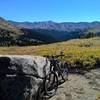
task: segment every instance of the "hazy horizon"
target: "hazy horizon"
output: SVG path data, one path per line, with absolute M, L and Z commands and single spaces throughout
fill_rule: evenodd
M 62 23 L 86 23 L 84 22 L 89 23 L 96 22 L 100 22 L 100 21 L 96 20 L 92 21 L 72 21 L 74 22 L 69 21 L 57 22 L 58 21 L 49 20 L 37 21 L 17 21 L 6 19 L 9 21 L 20 22 L 18 23 L 22 22 L 23 23 L 24 22 L 33 23 L 37 22 L 35 23 L 42 22 L 49 22 Z

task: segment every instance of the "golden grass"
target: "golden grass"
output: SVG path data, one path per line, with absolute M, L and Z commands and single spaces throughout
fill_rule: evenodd
M 96 100 L 100 100 L 100 91 L 96 96 Z
M 16 46 L 10 47 L 0 47 L 0 54 L 7 55 L 5 54 L 9 55 L 7 54 L 12 55 L 43 55 L 47 54 L 51 55 L 52 54 L 56 54 L 60 52 L 62 49 L 66 55 L 72 54 L 76 56 L 76 55 L 81 56 L 91 55 L 94 54 L 98 56 L 99 55 L 100 57 L 100 38 L 93 38 L 91 39 L 86 39 L 78 40 L 80 39 L 72 40 L 71 40 L 67 42 L 61 42 L 52 44 L 37 46 L 26 46 L 20 47 Z
M 83 62 L 83 64 L 88 64 L 88 63 L 92 64 L 90 63 L 94 64 L 96 63 L 95 60 L 97 60 L 97 57 L 99 60 L 100 56 L 100 38 L 98 37 L 94 38 L 88 39 L 76 39 L 65 42 L 61 42 L 52 44 L 37 46 L 32 46 L 16 47 L 18 46 L 10 47 L 0 47 L 0 54 L 3 55 L 42 55 L 40 56 L 46 55 L 59 54 L 59 52 L 63 50 L 65 55 L 67 56 L 64 59 L 72 63 L 76 63 L 74 62 L 78 60 Z

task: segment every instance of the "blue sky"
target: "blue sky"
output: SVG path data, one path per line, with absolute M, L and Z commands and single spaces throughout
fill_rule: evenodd
M 51 20 L 57 22 L 81 22 L 85 21 L 86 22 L 96 21 L 100 21 L 100 0 L 0 0 L 0 16 L 5 18 L 9 20 L 20 21 L 32 21 L 30 22 L 39 21 L 46 21 Z

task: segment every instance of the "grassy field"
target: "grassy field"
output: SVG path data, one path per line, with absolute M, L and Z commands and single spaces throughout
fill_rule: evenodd
M 40 56 L 46 55 L 59 54 L 60 51 L 64 51 L 64 54 L 67 56 L 62 59 L 66 60 L 70 65 L 71 66 L 75 66 L 73 67 L 79 66 L 77 67 L 82 66 L 85 68 L 92 68 L 96 66 L 99 66 L 100 62 L 100 37 L 94 37 L 96 38 L 84 39 L 78 39 L 72 40 L 65 42 L 61 42 L 52 44 L 37 46 L 33 46 L 17 47 L 18 46 L 10 47 L 0 47 L 0 54 L 3 55 L 42 55 Z

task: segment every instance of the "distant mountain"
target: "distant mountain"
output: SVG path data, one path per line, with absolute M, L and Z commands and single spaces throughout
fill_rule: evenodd
M 78 23 L 72 22 L 67 22 L 57 23 L 52 21 L 36 22 L 20 22 L 8 21 L 11 23 L 15 26 L 19 28 L 20 29 L 28 29 L 28 31 L 31 30 L 31 33 L 33 31 L 33 34 L 30 35 L 37 35 L 35 34 L 34 33 L 34 31 L 38 33 L 41 37 L 42 34 L 44 36 L 45 35 L 49 37 L 53 37 L 49 39 L 47 37 L 47 39 L 51 41 L 48 41 L 49 43 L 55 41 L 55 42 L 60 41 L 66 41 L 66 40 L 78 38 L 83 36 L 89 32 L 92 32 L 100 35 L 100 22 L 97 21 L 93 22 L 76 22 Z M 30 32 L 27 33 L 30 34 Z M 43 41 L 43 38 L 42 39 Z
M 11 23 L 15 26 L 19 28 L 23 28 L 34 29 L 43 29 L 50 30 L 65 31 L 69 31 L 82 30 L 82 31 L 87 30 L 92 28 L 97 27 L 99 26 L 100 28 L 100 22 L 97 22 L 97 21 L 89 23 L 90 22 L 77 22 L 79 23 L 71 22 L 66 22 L 58 23 L 51 21 L 37 22 L 20 22 L 8 21 Z
M 39 22 L 29 23 L 31 22 L 19 22 L 9 21 L 9 22 L 19 29 L 20 29 L 25 33 L 24 37 L 32 36 L 30 37 L 38 39 L 46 43 L 50 43 L 64 41 L 75 38 L 77 38 L 81 35 L 82 35 L 82 31 L 78 29 L 74 30 L 74 29 L 70 31 L 66 30 L 68 31 L 64 30 L 61 30 L 58 24 L 59 23 L 56 23 L 51 21 Z M 80 33 L 81 31 L 81 34 Z
M 36 22 L 20 22 L 8 21 L 1 17 L 0 18 L 0 44 L 1 46 L 8 45 L 22 45 L 20 46 L 29 45 L 35 45 L 48 43 L 52 43 L 64 41 L 71 39 L 79 38 L 80 37 L 85 36 L 83 35 L 89 33 L 87 32 L 92 32 L 96 33 L 100 35 L 100 22 L 95 22 L 97 21 L 89 23 L 87 22 L 78 22 L 80 23 L 69 22 L 57 23 L 52 21 Z

